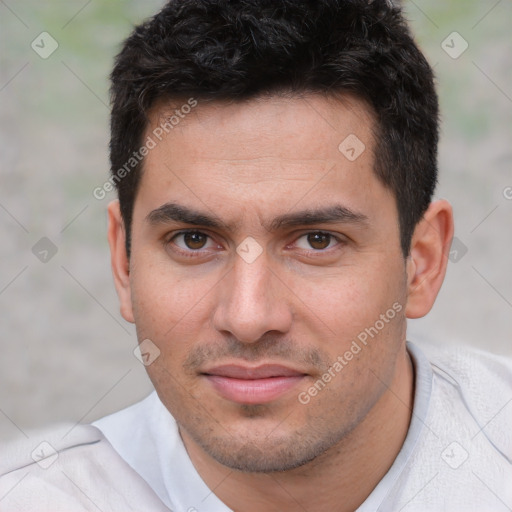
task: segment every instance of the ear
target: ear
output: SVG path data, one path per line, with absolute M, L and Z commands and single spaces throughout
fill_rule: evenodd
M 445 200 L 440 200 L 431 203 L 420 222 L 416 226 L 412 239 L 410 254 L 407 261 L 408 293 L 408 298 L 405 315 L 409 318 L 419 318 L 425 316 L 432 308 L 445 276 L 449 252 L 454 230 L 452 209 L 450 204 Z
M 120 310 L 123 318 L 129 322 L 134 323 L 131 298 L 130 275 L 129 262 L 126 250 L 126 233 L 120 210 L 119 201 L 115 200 L 108 205 L 108 238 L 111 254 L 111 266 L 115 285 L 120 302 Z

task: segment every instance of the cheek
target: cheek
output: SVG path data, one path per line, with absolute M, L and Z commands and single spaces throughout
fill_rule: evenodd
M 288 284 L 293 293 L 299 298 L 298 303 L 302 305 L 303 312 L 301 316 L 319 324 L 323 324 L 323 330 L 329 330 L 331 335 L 343 339 L 356 335 L 362 330 L 375 324 L 388 310 L 393 309 L 388 316 L 396 317 L 396 309 L 405 309 L 405 293 L 406 289 L 403 265 L 377 265 L 349 266 L 336 269 L 330 274 L 320 274 L 314 278 L 306 277 L 290 279 Z M 394 303 L 401 305 L 393 310 Z
M 208 338 L 207 332 L 209 328 L 211 316 L 211 296 L 208 292 L 214 284 L 208 286 L 201 279 L 186 279 L 177 277 L 175 273 L 153 269 L 149 266 L 140 266 L 145 272 L 134 272 L 132 278 L 132 300 L 138 340 L 150 339 L 158 348 L 161 354 L 155 364 L 146 368 L 151 379 L 163 380 L 166 387 L 173 386 L 173 380 L 169 373 L 181 380 L 183 362 L 197 341 Z
M 406 284 L 404 267 L 399 258 L 394 261 L 379 262 L 377 257 L 374 265 L 355 266 L 338 269 L 329 278 L 317 279 L 313 286 L 311 280 L 303 280 L 301 292 L 304 304 L 301 316 L 309 324 L 303 327 L 304 331 L 309 331 L 328 354 L 332 365 L 338 363 L 333 370 L 335 377 L 326 375 L 327 380 L 333 378 L 329 386 L 333 393 L 344 397 L 349 388 L 359 401 L 368 395 L 376 398 L 382 391 L 382 383 L 390 381 L 393 375 L 396 355 L 405 339 L 405 315 Z M 326 399 L 326 395 L 320 399 L 319 403 Z
M 143 325 L 146 330 L 150 328 L 157 337 L 166 334 L 169 330 L 178 328 L 181 324 L 190 325 L 192 319 L 196 319 L 197 315 L 201 315 L 204 310 L 206 301 L 204 299 L 216 284 L 215 276 L 203 276 L 190 270 L 186 272 L 172 265 L 167 261 L 146 261 L 142 258 L 138 258 L 131 276 L 132 300 L 137 324 Z
M 191 400 L 196 382 L 183 373 L 183 363 L 197 340 L 207 338 L 202 331 L 207 329 L 209 314 L 207 310 L 208 306 L 205 295 L 211 286 L 206 286 L 203 279 L 192 279 L 181 276 L 168 265 L 144 264 L 140 258 L 131 276 L 132 288 L 132 300 L 138 339 L 140 341 L 148 339 L 158 347 L 159 355 L 152 364 L 146 366 L 146 371 L 162 400 L 174 410 Z

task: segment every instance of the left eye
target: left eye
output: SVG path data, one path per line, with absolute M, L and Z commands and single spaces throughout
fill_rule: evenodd
M 337 240 L 334 236 L 328 233 L 322 232 L 314 232 L 303 235 L 299 238 L 296 244 L 299 248 L 307 250 L 312 250 L 310 249 L 321 251 L 329 248 L 336 244 Z
M 206 248 L 208 243 L 212 243 L 209 236 L 200 232 L 193 231 L 189 232 L 185 232 L 179 233 L 172 238 L 172 242 L 180 248 L 184 250 L 188 250 L 197 251 Z

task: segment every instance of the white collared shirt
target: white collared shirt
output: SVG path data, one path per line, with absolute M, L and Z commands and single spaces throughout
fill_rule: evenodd
M 428 347 L 428 357 L 415 344 L 407 343 L 415 369 L 415 385 L 413 414 L 406 439 L 392 466 L 357 512 L 424 512 L 493 512 L 512 510 L 512 361 L 481 351 L 459 348 L 442 351 Z M 144 479 L 167 506 L 176 512 L 231 512 L 211 491 L 194 468 L 182 441 L 175 420 L 153 392 L 149 397 L 133 406 L 99 420 L 93 424 L 101 430 L 121 457 Z

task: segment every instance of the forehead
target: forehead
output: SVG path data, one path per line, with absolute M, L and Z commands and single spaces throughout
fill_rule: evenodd
M 276 154 L 281 157 L 286 156 L 319 159 L 325 158 L 325 149 L 338 150 L 338 145 L 348 134 L 358 135 L 367 147 L 373 143 L 374 116 L 370 106 L 365 102 L 350 94 L 328 96 L 312 94 L 297 96 L 282 95 L 263 96 L 248 100 L 232 102 L 226 101 L 207 101 L 184 98 L 170 102 L 158 102 L 149 112 L 148 134 L 162 126 L 168 129 L 161 135 L 170 142 L 171 135 L 176 139 L 184 136 L 190 140 L 197 137 L 203 137 L 203 144 L 211 144 L 212 157 L 227 149 L 221 142 L 230 143 L 229 156 L 231 160 L 253 158 L 263 155 L 250 153 L 251 147 L 256 153 L 266 148 L 268 156 Z M 297 154 L 298 144 L 303 140 L 307 140 L 308 144 L 300 148 L 301 154 Z M 269 153 L 271 143 L 279 141 L 273 151 Z M 195 107 L 189 109 L 189 103 L 195 103 Z M 245 144 L 235 145 L 237 141 Z
M 376 194 L 389 195 L 373 173 L 374 115 L 364 102 L 348 95 L 338 98 L 311 95 L 300 97 L 275 96 L 240 102 L 198 102 L 193 108 L 183 107 L 194 103 L 186 99 L 182 102 L 160 103 L 151 110 L 146 135 L 156 142 L 145 159 L 138 199 L 148 208 L 156 208 L 162 204 L 180 199 L 190 207 L 199 204 L 210 209 L 242 215 L 251 209 L 259 210 L 272 208 L 285 210 L 300 202 L 301 208 L 317 207 L 327 201 L 339 203 L 340 197 L 345 206 L 360 212 L 365 203 L 370 206 Z

